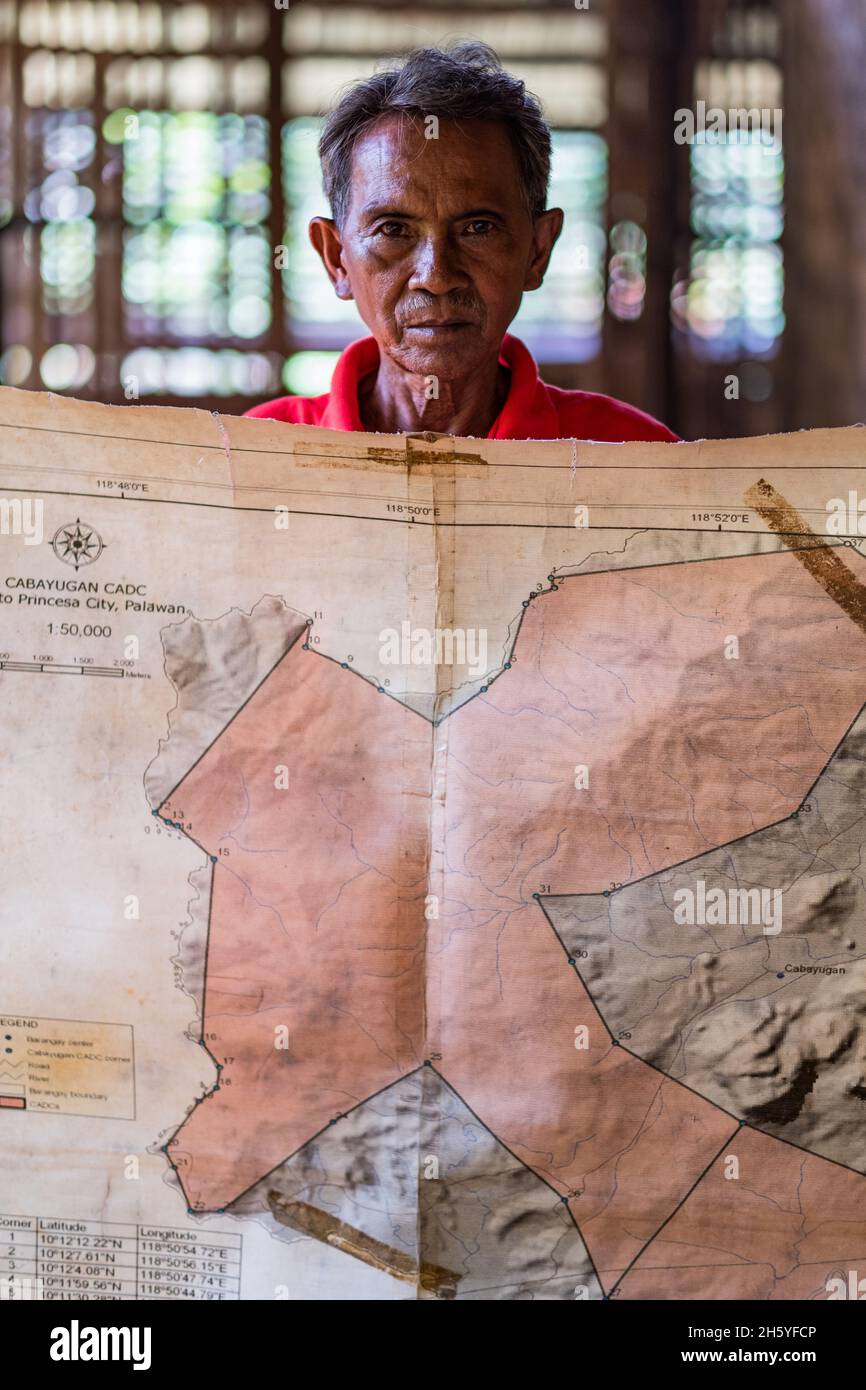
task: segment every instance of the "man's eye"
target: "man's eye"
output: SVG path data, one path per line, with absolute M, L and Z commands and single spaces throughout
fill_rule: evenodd
M 473 235 L 483 235 L 489 232 L 493 229 L 493 224 L 490 220 L 484 219 L 474 219 L 466 225 L 466 231 Z
M 378 226 L 376 229 L 377 234 L 382 234 L 389 237 L 400 236 L 404 230 L 404 224 L 396 221 L 386 221 Z

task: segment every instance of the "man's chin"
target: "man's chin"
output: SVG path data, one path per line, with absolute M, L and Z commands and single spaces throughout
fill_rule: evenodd
M 442 380 L 457 379 L 475 370 L 486 360 L 496 361 L 500 344 L 492 345 L 485 337 L 482 329 L 474 324 L 433 327 L 403 328 L 399 344 L 392 347 L 388 354 L 403 370 L 416 375 L 436 377 Z

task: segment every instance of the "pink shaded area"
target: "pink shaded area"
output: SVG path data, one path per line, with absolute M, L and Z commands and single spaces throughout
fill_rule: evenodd
M 828 1280 L 841 1275 L 847 1281 L 849 1267 L 866 1276 L 866 1177 L 747 1128 L 737 1134 L 697 1187 L 622 1280 L 620 1298 L 805 1300 L 828 1298 Z M 738 1177 L 726 1177 L 732 1156 L 739 1161 Z
M 513 668 L 443 725 L 449 754 L 447 857 L 459 899 L 505 906 L 527 901 L 544 883 L 551 893 L 595 892 L 646 875 L 768 824 L 794 810 L 862 703 L 866 678 L 866 639 L 789 553 L 565 579 L 558 590 L 533 602 L 522 624 Z M 573 774 L 580 763 L 590 766 L 590 789 L 576 793 Z M 740 656 L 726 660 L 725 640 L 737 636 Z
M 198 1105 L 172 1142 L 171 1153 L 193 1208 L 223 1207 L 342 1112 L 429 1058 L 496 1137 L 568 1199 L 599 1265 L 621 1270 L 676 1206 L 731 1132 L 731 1118 L 612 1043 L 533 894 L 593 892 L 661 869 L 783 817 L 800 802 L 861 704 L 866 640 L 789 554 L 572 578 L 527 608 L 510 670 L 437 728 L 314 651 L 295 647 L 170 798 L 211 854 L 226 848 L 216 872 L 207 973 L 205 1036 L 223 1071 L 219 1090 Z M 446 787 L 430 829 L 433 740 L 439 785 Z M 272 1046 L 278 1024 L 289 1030 L 288 1053 Z M 590 767 L 590 788 L 575 789 L 575 767 Z M 276 766 L 289 768 L 289 791 L 274 788 Z M 427 893 L 437 897 L 439 916 L 424 920 Z M 739 659 L 725 660 L 725 640 L 739 640 Z M 588 1046 L 574 1047 L 580 1026 L 586 1026 Z
M 223 1067 L 218 1090 L 198 1105 L 169 1146 L 193 1208 L 222 1207 L 334 1118 L 423 1062 L 423 978 L 425 865 L 431 726 L 366 683 L 297 644 L 171 797 L 198 841 L 219 857 L 215 870 L 205 989 L 204 1032 L 209 1049 Z
M 610 1036 L 540 909 L 534 904 L 507 915 L 499 914 L 465 932 L 452 928 L 442 955 L 428 957 L 428 1037 L 442 1057 L 435 1065 L 496 1137 L 566 1198 L 591 1252 L 616 1265 L 633 1259 L 736 1126 L 733 1118 L 610 1041 Z M 588 1047 L 575 1046 L 583 1027 Z

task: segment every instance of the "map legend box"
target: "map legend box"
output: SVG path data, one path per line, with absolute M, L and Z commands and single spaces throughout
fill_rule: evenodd
M 131 1025 L 66 1019 L 42 1018 L 27 1015 L 0 1014 L 0 1109 L 16 1109 L 34 1112 L 128 1119 L 135 1118 L 134 1053 L 133 1031 Z

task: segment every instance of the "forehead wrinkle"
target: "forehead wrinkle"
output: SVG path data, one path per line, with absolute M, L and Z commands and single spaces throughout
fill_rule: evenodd
M 440 215 L 459 217 L 481 207 L 506 215 L 508 209 L 501 199 L 499 184 L 489 189 L 479 185 L 479 180 L 467 171 L 465 177 L 457 170 L 443 183 L 422 177 L 419 171 L 411 169 L 396 171 L 389 160 L 378 160 L 377 165 L 381 175 L 381 183 L 377 176 L 371 188 L 359 169 L 359 177 L 354 183 L 354 198 L 363 197 L 358 206 L 358 215 L 364 217 L 376 210 L 402 213 L 408 216 L 422 216 L 433 208 Z
M 376 190 L 364 189 L 365 201 L 360 211 L 364 216 L 371 207 L 389 207 L 397 210 L 420 194 L 422 202 L 432 196 L 438 206 L 444 194 L 460 211 L 482 205 L 505 212 L 508 204 L 502 201 L 502 180 L 497 178 L 487 190 L 482 183 L 489 171 L 473 150 L 465 147 L 446 156 L 442 143 L 420 136 L 419 118 L 408 112 L 400 112 L 375 122 L 362 134 L 354 150 L 351 179 L 356 191 L 365 174 L 377 180 Z M 438 166 L 447 170 L 446 179 L 431 179 L 430 173 L 422 167 L 423 156 L 429 152 L 439 156 Z M 465 136 L 471 122 L 448 117 L 446 126 Z M 514 152 L 506 132 L 502 130 L 510 156 L 514 161 Z M 419 136 L 417 151 L 411 148 L 411 135 Z M 495 122 L 480 122 L 483 126 L 499 128 Z M 517 198 L 522 201 L 520 189 Z

